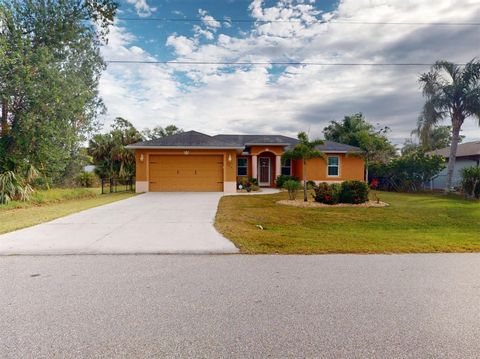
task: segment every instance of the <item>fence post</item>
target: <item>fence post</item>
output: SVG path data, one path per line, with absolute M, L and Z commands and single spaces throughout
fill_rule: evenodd
M 110 176 L 109 182 L 110 186 L 110 193 L 113 193 L 113 180 Z
M 104 179 L 102 176 L 101 181 L 101 194 L 104 194 Z

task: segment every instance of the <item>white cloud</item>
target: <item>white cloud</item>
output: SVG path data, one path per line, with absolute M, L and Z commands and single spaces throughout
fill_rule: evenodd
M 118 116 L 130 119 L 138 128 L 153 127 L 161 121 L 168 123 L 175 122 L 176 99 L 181 95 L 181 91 L 171 69 L 166 66 L 153 64 L 138 66 L 116 63 L 118 64 L 109 64 L 100 81 L 100 93 L 107 107 L 108 112 L 105 118 L 105 128 L 107 128 L 113 119 Z M 139 46 L 130 46 L 136 38 L 124 28 L 117 24 L 111 28 L 108 45 L 102 48 L 102 54 L 106 59 L 148 61 L 152 61 L 156 59 Z
M 143 17 L 147 17 L 157 10 L 158 9 L 149 5 L 148 4 L 146 0 L 127 0 L 127 3 L 134 5 L 136 11 L 138 16 Z
M 194 25 L 193 27 L 194 33 L 195 33 L 197 37 L 203 36 L 204 37 L 208 40 L 213 40 L 214 38 L 214 36 L 212 32 L 208 30 L 203 29 L 199 26 L 198 25 Z
M 210 30 L 211 29 L 215 31 L 216 29 L 221 27 L 221 23 L 213 18 L 211 15 L 209 15 L 207 11 L 203 9 L 199 9 L 198 12 L 201 17 L 202 21 L 206 27 L 207 26 Z
M 191 54 L 196 48 L 196 41 L 189 38 L 185 36 L 175 34 L 168 37 L 166 43 L 167 46 L 170 46 L 174 48 L 176 54 L 180 56 L 183 56 Z
M 424 67 L 320 66 L 291 66 L 287 67 L 257 66 L 228 67 L 216 65 L 178 66 L 137 65 L 111 65 L 102 79 L 101 92 L 111 113 L 129 118 L 139 127 L 168 124 L 172 122 L 186 129 L 194 129 L 213 134 L 221 132 L 264 133 L 280 133 L 293 136 L 299 130 L 311 129 L 312 135 L 319 135 L 328 122 L 356 112 L 363 112 L 370 121 L 391 127 L 393 140 L 400 144 L 414 126 L 423 101 L 417 80 L 420 73 L 429 69 Z M 431 62 L 437 59 L 465 62 L 478 55 L 478 28 L 465 26 L 327 24 L 312 21 L 319 17 L 333 21 L 406 22 L 471 22 L 480 16 L 477 2 L 469 0 L 438 0 L 433 4 L 428 0 L 407 1 L 403 0 L 342 0 L 334 11 L 320 14 L 312 5 L 312 1 L 279 0 L 275 6 L 267 7 L 263 1 L 254 0 L 249 7 L 252 17 L 259 20 L 294 20 L 294 22 L 256 23 L 247 34 L 236 36 L 223 34 L 220 26 L 207 27 L 207 23 L 193 28 L 195 35 L 170 34 L 165 45 L 171 47 L 180 60 L 207 61 L 255 61 L 262 62 L 289 61 L 330 63 L 353 62 Z M 105 58 L 145 59 L 153 57 L 144 50 L 131 45 L 134 36 L 116 25 L 113 30 L 109 45 L 105 52 Z M 480 138 L 480 129 L 469 119 L 464 126 L 468 138 Z M 176 69 L 194 83 L 187 85 L 178 79 Z M 200 11 L 201 18 L 209 16 L 205 10 Z

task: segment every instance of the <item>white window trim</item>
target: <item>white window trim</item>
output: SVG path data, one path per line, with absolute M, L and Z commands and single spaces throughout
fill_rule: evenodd
M 248 158 L 244 157 L 237 157 L 237 161 L 236 166 L 237 164 L 236 168 L 237 176 L 242 177 L 247 177 L 248 175 Z M 246 165 L 244 166 L 239 166 L 238 164 L 238 160 L 240 159 L 245 159 L 246 161 Z M 244 175 L 240 175 L 238 169 L 240 168 L 238 167 L 245 168 L 246 170 L 246 174 Z
M 332 177 L 336 178 L 341 177 L 341 160 L 340 156 L 336 156 L 336 155 L 334 156 L 327 156 L 327 160 L 326 173 L 327 177 Z M 338 171 L 337 170 L 337 175 L 329 175 L 329 166 L 330 168 L 329 162 L 329 158 L 333 158 L 334 157 L 338 158 L 338 163 L 337 167 Z M 334 167 L 333 165 L 332 167 Z

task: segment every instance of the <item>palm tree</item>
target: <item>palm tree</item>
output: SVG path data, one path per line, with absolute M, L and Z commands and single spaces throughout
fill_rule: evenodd
M 322 140 L 318 139 L 311 141 L 309 140 L 308 135 L 304 132 L 300 132 L 298 135 L 298 142 L 293 149 L 285 151 L 282 156 L 282 160 L 290 159 L 291 160 L 303 160 L 303 179 L 304 201 L 307 202 L 307 160 L 314 158 L 324 158 L 324 154 L 315 148 L 315 147 L 324 143 Z
M 423 91 L 423 95 L 426 99 L 421 116 L 424 120 L 426 126 L 434 126 L 440 121 L 448 117 L 451 121 L 452 127 L 452 142 L 450 148 L 450 155 L 447 170 L 446 192 L 451 189 L 454 168 L 461 127 L 466 119 L 470 117 L 475 118 L 480 122 L 480 61 L 474 58 L 464 66 L 445 61 L 437 61 L 432 67 L 431 71 L 421 75 L 419 81 Z

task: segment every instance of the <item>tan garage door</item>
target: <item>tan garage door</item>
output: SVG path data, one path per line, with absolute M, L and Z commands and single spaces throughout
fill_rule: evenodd
M 149 159 L 149 190 L 153 192 L 163 191 L 168 192 L 197 191 L 201 192 L 214 191 L 223 191 L 223 155 L 151 155 Z

